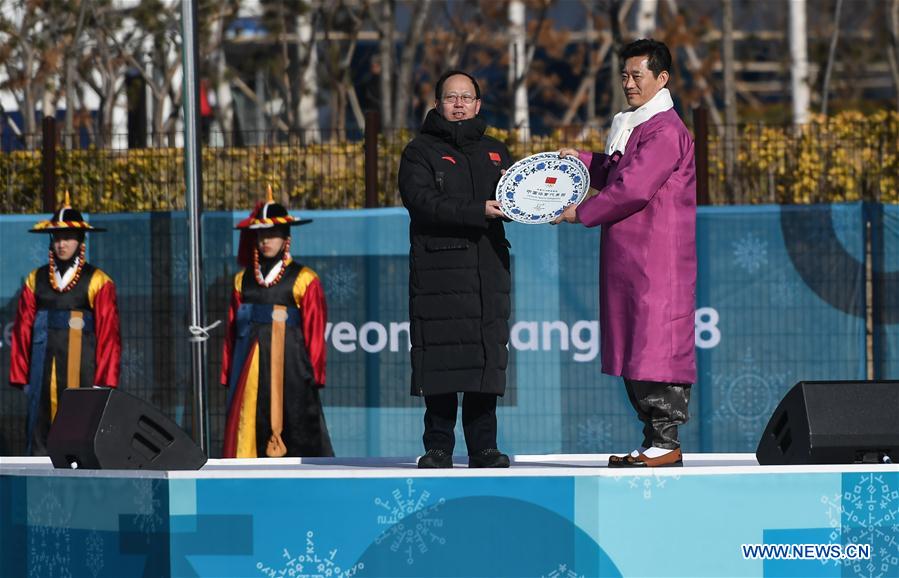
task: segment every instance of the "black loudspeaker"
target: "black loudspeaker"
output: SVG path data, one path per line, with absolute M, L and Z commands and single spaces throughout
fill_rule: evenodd
M 191 438 L 172 421 L 144 400 L 112 388 L 95 387 L 64 389 L 60 397 L 57 414 L 48 434 L 47 446 L 54 468 L 174 470 L 197 470 L 206 463 L 207 457 Z
M 838 464 L 899 461 L 899 381 L 842 381 L 824 382 L 811 381 L 797 383 L 784 397 L 773 413 L 759 442 L 756 454 L 758 462 L 763 465 Z

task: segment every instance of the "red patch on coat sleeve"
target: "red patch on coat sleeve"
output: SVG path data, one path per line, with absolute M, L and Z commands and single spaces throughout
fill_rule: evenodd
M 499 153 L 492 151 L 488 153 L 490 160 L 495 162 L 499 162 L 501 161 L 501 157 Z
M 451 156 L 442 156 L 441 158 L 450 162 L 455 165 L 456 164 L 456 160 Z

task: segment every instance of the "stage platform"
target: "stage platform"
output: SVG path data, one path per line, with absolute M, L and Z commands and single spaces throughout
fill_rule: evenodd
M 671 577 L 730 576 L 899 577 L 899 465 L 761 467 L 751 454 L 687 454 L 684 468 L 641 470 L 606 468 L 607 455 L 518 455 L 509 470 L 468 470 L 465 457 L 457 458 L 454 470 L 417 470 L 414 458 L 210 460 L 201 471 L 54 470 L 46 458 L 0 458 L 0 576 L 4 577 L 325 577 L 536 577 L 650 576 Z M 870 559 L 746 559 L 742 545 L 826 544 L 870 546 Z

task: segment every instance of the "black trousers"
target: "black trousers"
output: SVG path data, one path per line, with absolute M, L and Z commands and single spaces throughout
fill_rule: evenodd
M 497 402 L 497 395 L 472 392 L 464 392 L 463 396 L 462 409 L 462 421 L 465 440 L 469 456 L 483 449 L 496 448 L 497 426 L 496 412 Z M 452 454 L 455 444 L 454 431 L 458 406 L 458 393 L 424 396 L 426 405 L 423 441 L 425 450 L 440 449 Z
M 691 388 L 690 384 L 680 384 L 660 382 L 632 380 L 624 378 L 628 398 L 643 423 L 643 446 L 667 449 L 675 449 L 680 447 L 677 426 L 685 424 L 689 419 L 688 406 Z

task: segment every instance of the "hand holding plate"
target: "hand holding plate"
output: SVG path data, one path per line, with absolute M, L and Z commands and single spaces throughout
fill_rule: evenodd
M 572 204 L 565 208 L 561 215 L 551 222 L 552 225 L 556 225 L 564 222 L 571 223 L 575 223 L 579 222 L 576 210 L 578 206 Z
M 507 218 L 507 217 L 500 207 L 499 201 L 493 200 L 489 200 L 485 202 L 485 215 L 488 219 L 503 218 Z
M 501 178 L 497 187 L 496 194 L 499 206 L 508 218 L 524 224 L 538 224 L 551 222 L 561 216 L 566 207 L 571 205 L 576 207 L 585 197 L 590 183 L 589 173 L 586 166 L 578 157 L 575 149 L 563 149 L 563 151 L 539 153 L 518 161 L 509 168 Z M 560 154 L 574 151 L 574 155 L 561 158 Z

